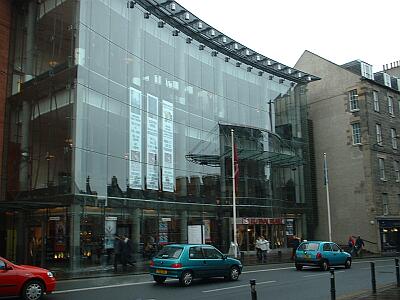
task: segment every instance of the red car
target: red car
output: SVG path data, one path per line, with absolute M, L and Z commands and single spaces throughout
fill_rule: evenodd
M 41 298 L 44 293 L 49 294 L 55 290 L 56 280 L 52 273 L 48 270 L 37 267 L 25 265 L 17 265 L 12 263 L 1 257 L 0 258 L 0 297 L 7 296 L 20 296 L 24 299 L 29 300 L 37 300 Z

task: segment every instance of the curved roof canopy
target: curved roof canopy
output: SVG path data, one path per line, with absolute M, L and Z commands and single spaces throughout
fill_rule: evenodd
M 137 3 L 146 10 L 145 15 L 147 18 L 150 12 L 163 22 L 167 23 L 178 30 L 173 32 L 174 35 L 178 35 L 179 31 L 184 33 L 189 37 L 198 41 L 202 49 L 206 46 L 214 50 L 213 55 L 220 53 L 225 55 L 227 61 L 231 58 L 237 61 L 237 64 L 243 63 L 248 65 L 248 72 L 253 67 L 259 69 L 258 75 L 262 75 L 264 71 L 268 73 L 293 82 L 300 83 L 306 83 L 321 79 L 315 76 L 293 68 L 283 64 L 254 51 L 225 35 L 202 20 L 197 17 L 175 1 L 165 0 L 137 0 L 133 3 Z M 162 27 L 163 23 L 158 25 Z

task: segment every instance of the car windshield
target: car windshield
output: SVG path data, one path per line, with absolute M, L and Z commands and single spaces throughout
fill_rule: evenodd
M 319 245 L 319 243 L 304 243 L 299 246 L 299 250 L 301 250 L 316 251 L 318 249 Z
M 171 258 L 178 259 L 181 254 L 183 250 L 183 248 L 181 247 L 167 246 L 160 250 L 159 252 L 156 256 L 156 258 Z

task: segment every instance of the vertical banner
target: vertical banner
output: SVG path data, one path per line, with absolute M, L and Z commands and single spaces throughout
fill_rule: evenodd
M 174 128 L 173 121 L 174 115 L 173 108 L 173 104 L 167 101 L 163 100 L 163 106 L 162 104 L 163 112 L 163 123 L 162 127 L 163 133 L 163 144 L 162 148 L 163 162 L 162 183 L 162 187 L 164 191 L 174 192 L 174 162 L 173 158 L 174 148 Z
M 147 189 L 158 190 L 158 98 L 147 93 L 147 111 L 148 109 L 147 118 L 147 172 L 146 181 Z
M 105 249 L 113 249 L 114 247 L 114 243 L 115 235 L 117 231 L 117 217 L 113 217 L 107 216 L 105 219 L 105 234 L 104 243 Z
M 129 184 L 131 189 L 142 189 L 142 164 L 141 166 L 142 158 L 142 96 L 141 92 L 131 87 L 130 88 L 130 95 L 129 128 Z

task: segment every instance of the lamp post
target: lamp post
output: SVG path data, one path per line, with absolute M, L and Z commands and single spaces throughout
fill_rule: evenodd
M 233 224 L 234 252 L 234 257 L 237 258 L 237 245 L 238 247 L 237 241 L 237 237 L 236 210 L 236 188 L 235 184 L 236 180 L 235 167 L 234 138 L 234 131 L 235 130 L 231 129 L 231 135 L 232 155 L 232 194 L 233 214 Z
M 329 241 L 332 241 L 331 219 L 330 207 L 329 188 L 328 172 L 327 159 L 326 153 L 324 153 L 324 181 L 326 189 L 326 201 L 327 205 L 328 223 L 328 229 Z

